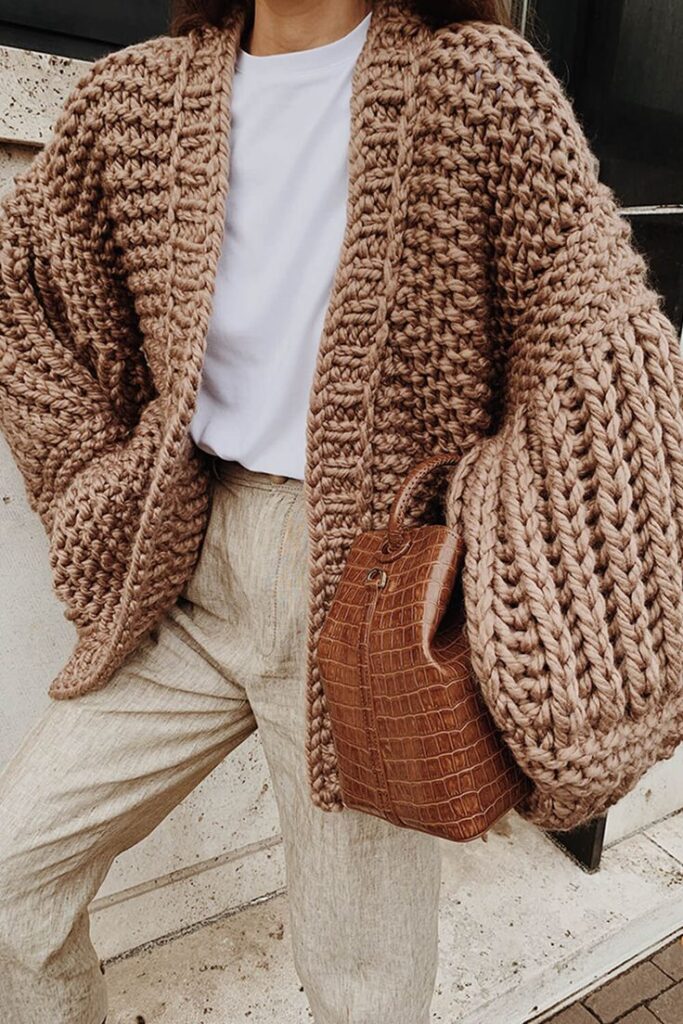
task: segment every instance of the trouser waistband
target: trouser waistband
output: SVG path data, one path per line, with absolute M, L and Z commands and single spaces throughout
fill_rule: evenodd
M 303 486 L 303 480 L 285 475 L 252 470 L 233 460 L 225 460 L 215 455 L 210 455 L 209 462 L 212 474 L 218 481 L 248 486 L 271 487 L 275 489 L 294 492 L 300 491 Z

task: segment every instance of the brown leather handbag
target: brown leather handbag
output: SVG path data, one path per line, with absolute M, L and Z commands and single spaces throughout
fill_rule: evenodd
M 458 456 L 438 453 L 414 466 L 394 499 L 386 529 L 362 532 L 355 538 L 319 637 L 318 662 L 330 717 L 344 805 L 384 818 L 396 825 L 416 829 L 460 842 L 480 837 L 494 822 L 525 796 L 531 787 L 496 730 L 471 669 L 461 582 L 464 542 L 457 530 L 442 524 L 405 527 L 405 511 L 418 484 L 437 467 L 455 463 Z

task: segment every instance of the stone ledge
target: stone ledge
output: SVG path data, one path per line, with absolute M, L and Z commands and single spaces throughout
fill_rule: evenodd
M 89 66 L 90 62 L 6 46 L 0 46 L 0 73 L 3 85 L 0 91 L 0 142 L 36 146 L 42 146 L 50 135 L 53 124 L 71 90 Z

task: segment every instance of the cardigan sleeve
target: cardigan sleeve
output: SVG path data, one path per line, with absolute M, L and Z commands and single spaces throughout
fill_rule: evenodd
M 135 321 L 122 277 L 117 270 L 116 248 L 108 220 L 106 200 L 101 184 L 103 123 L 101 114 L 105 57 L 91 65 L 69 96 L 47 144 L 15 181 L 0 205 L 0 425 L 22 475 L 31 507 L 38 513 L 49 533 L 55 501 L 82 467 L 127 434 L 137 415 L 136 397 L 147 385 Z
M 672 754 L 683 732 L 683 365 L 677 336 L 610 188 L 597 179 L 595 160 L 568 96 L 542 57 L 523 38 L 515 40 L 516 60 L 509 61 L 510 35 L 501 34 L 500 98 L 490 104 L 491 126 L 500 150 L 491 170 L 492 303 L 501 357 L 499 412 L 491 434 L 474 442 L 450 477 L 446 497 L 446 521 L 461 525 L 466 547 L 463 583 L 473 667 L 495 722 L 536 789 L 521 813 L 536 824 L 555 829 L 571 828 L 600 813 L 630 789 L 651 764 Z

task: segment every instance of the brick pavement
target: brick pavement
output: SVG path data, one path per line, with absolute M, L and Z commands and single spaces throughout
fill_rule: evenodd
M 683 937 L 675 940 L 645 960 L 639 962 L 550 1019 L 546 1024 L 631 1024 L 683 1024 Z

